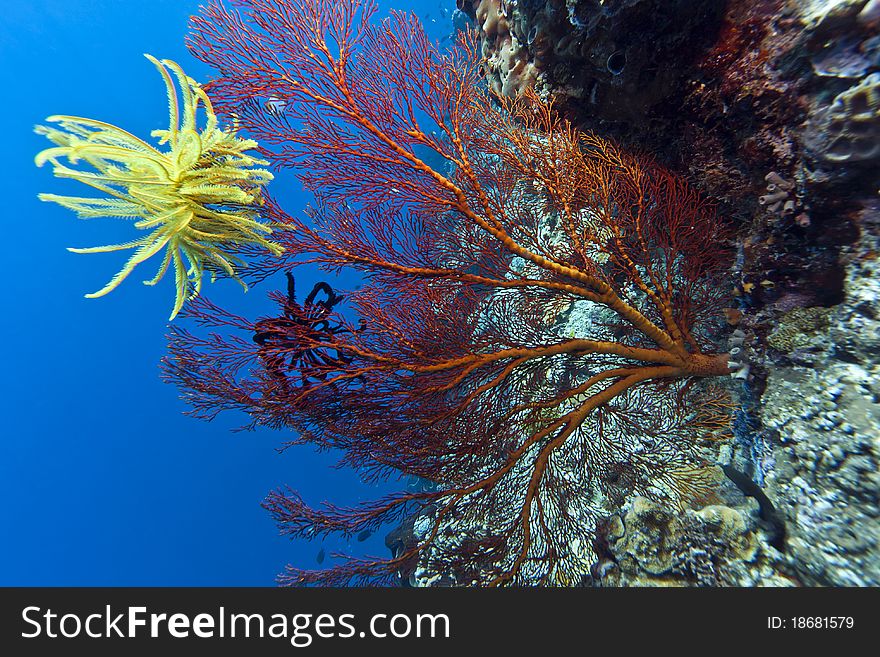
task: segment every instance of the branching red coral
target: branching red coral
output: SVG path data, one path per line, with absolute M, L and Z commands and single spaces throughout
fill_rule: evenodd
M 294 584 L 388 582 L 417 565 L 459 584 L 568 583 L 589 570 L 591 536 L 605 505 L 637 493 L 679 504 L 708 495 L 713 475 L 694 445 L 724 425 L 724 395 L 692 381 L 727 373 L 727 355 L 712 348 L 730 256 L 723 229 L 711 206 L 673 174 L 594 135 L 581 133 L 530 93 L 514 99 L 495 99 L 483 88 L 475 36 L 465 34 L 449 54 L 429 42 L 416 19 L 399 13 L 374 26 L 372 0 L 239 0 L 234 10 L 214 2 L 193 20 L 192 51 L 220 71 L 209 92 L 217 107 L 238 120 L 278 166 L 294 166 L 318 201 L 303 217 L 290 217 L 276 203 L 267 203 L 284 256 L 252 261 L 255 277 L 266 278 L 306 263 L 361 271 L 368 283 L 346 298 L 359 320 L 357 327 L 330 306 L 320 311 L 321 331 L 305 321 L 246 320 L 199 299 L 189 312 L 200 324 L 224 328 L 204 338 L 180 329 L 173 334 L 165 371 L 183 387 L 196 412 L 210 418 L 222 409 L 244 409 L 256 424 L 295 429 L 297 442 L 342 449 L 345 463 L 372 477 L 407 474 L 433 482 L 431 490 L 404 493 L 353 508 L 311 508 L 293 491 L 277 491 L 265 503 L 286 535 L 315 538 L 334 531 L 352 535 L 416 513 L 415 543 L 387 560 L 351 560 L 322 572 L 289 567 L 281 581 Z M 284 333 L 254 342 L 269 323 Z M 283 319 L 291 296 L 277 295 Z

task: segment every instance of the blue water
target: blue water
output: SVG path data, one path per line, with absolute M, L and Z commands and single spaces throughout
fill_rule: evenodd
M 270 585 L 286 563 L 315 567 L 320 544 L 283 539 L 259 503 L 270 489 L 289 483 L 314 504 L 326 499 L 345 504 L 373 498 L 383 490 L 361 484 L 354 473 L 330 468 L 337 457 L 301 448 L 275 453 L 285 437 L 275 432 L 232 433 L 245 419 L 227 413 L 210 424 L 186 416 L 176 388 L 160 381 L 158 363 L 165 350 L 166 321 L 174 298 L 172 276 L 153 289 L 138 283 L 154 274 L 149 263 L 108 296 L 91 301 L 82 295 L 100 289 L 121 266 L 126 254 L 72 254 L 64 247 L 109 244 L 133 238 L 129 225 L 114 219 L 81 221 L 66 209 L 36 200 L 37 192 L 88 195 L 84 186 L 54 178 L 49 167 L 35 169 L 32 157 L 50 142 L 32 132 L 32 127 L 54 112 L 88 117 L 118 125 L 144 138 L 167 122 L 162 80 L 142 53 L 175 60 L 196 80 L 208 80 L 209 69 L 189 55 L 183 43 L 188 19 L 200 2 L 180 0 L 32 0 L 4 4 L 0 32 L 0 79 L 5 99 L 1 111 L 6 140 L 2 252 L 5 304 L 1 328 L 7 374 L 0 381 L 3 416 L 0 467 L 0 585 Z M 264 286 L 243 295 L 237 284 L 228 281 L 206 286 L 206 293 L 221 305 L 252 318 L 270 311 Z M 270 189 L 292 213 L 308 201 L 291 172 L 281 172 Z M 437 0 L 381 4 L 416 10 L 437 37 L 443 34 Z M 382 533 L 350 546 L 352 553 L 386 555 Z M 326 542 L 326 553 L 349 547 L 343 542 Z M 312 287 L 302 273 L 297 286 L 301 293 Z

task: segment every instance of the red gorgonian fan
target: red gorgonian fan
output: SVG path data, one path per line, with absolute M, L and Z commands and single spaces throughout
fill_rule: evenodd
M 727 356 L 713 346 L 731 252 L 713 209 L 675 175 L 594 135 L 579 132 L 531 93 L 516 99 L 493 98 L 482 81 L 477 40 L 464 33 L 449 54 L 432 45 L 415 18 L 400 13 L 374 25 L 372 0 L 238 0 L 232 9 L 214 2 L 192 20 L 191 50 L 220 73 L 208 91 L 219 110 L 236 118 L 278 167 L 295 167 L 318 202 L 300 219 L 267 202 L 284 256 L 252 260 L 254 276 L 274 281 L 298 264 L 315 263 L 332 272 L 348 267 L 362 273 L 367 284 L 344 299 L 359 325 L 348 322 L 331 303 L 300 305 L 291 294 L 278 294 L 279 317 L 250 321 L 198 299 L 189 313 L 202 325 L 226 328 L 203 338 L 178 328 L 172 336 L 166 371 L 182 388 L 197 413 L 209 417 L 224 409 L 243 409 L 257 424 L 295 430 L 298 442 L 343 450 L 344 462 L 370 477 L 410 475 L 432 482 L 428 490 L 408 491 L 353 508 L 310 507 L 292 490 L 273 492 L 265 503 L 286 535 L 315 538 L 334 532 L 350 535 L 406 519 L 413 529 L 389 559 L 350 559 L 325 571 L 289 567 L 280 580 L 288 584 L 388 583 L 411 573 L 422 584 L 572 584 L 590 569 L 596 522 L 634 494 L 679 505 L 707 496 L 715 476 L 697 447 L 725 426 L 724 394 L 695 380 L 728 373 Z

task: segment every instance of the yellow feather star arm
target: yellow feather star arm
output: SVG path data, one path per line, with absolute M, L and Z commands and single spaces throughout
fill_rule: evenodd
M 78 253 L 93 253 L 135 249 L 130 258 L 105 286 L 86 298 L 103 296 L 116 288 L 138 265 L 165 249 L 157 274 L 143 284 L 156 285 L 173 265 L 176 294 L 171 320 L 177 315 L 187 299 L 199 293 L 206 266 L 213 280 L 221 271 L 247 288 L 237 272 L 247 264 L 230 252 L 238 245 L 257 244 L 278 256 L 284 249 L 268 239 L 272 228 L 258 220 L 263 188 L 274 178 L 264 167 L 268 162 L 248 154 L 258 143 L 237 136 L 235 127 L 222 131 L 207 93 L 174 62 L 145 55 L 160 74 L 166 89 L 169 123 L 167 129 L 152 130 L 151 137 L 158 139 L 158 148 L 119 127 L 92 119 L 62 115 L 47 117 L 53 126 L 36 126 L 35 131 L 46 136 L 54 145 L 35 155 L 36 165 L 51 163 L 55 177 L 74 179 L 107 195 L 101 199 L 40 193 L 39 199 L 70 209 L 81 218 L 114 217 L 131 220 L 135 229 L 149 231 L 146 236 L 119 244 L 69 250 Z M 198 128 L 199 109 L 204 113 L 204 127 Z M 73 168 L 84 163 L 92 169 Z

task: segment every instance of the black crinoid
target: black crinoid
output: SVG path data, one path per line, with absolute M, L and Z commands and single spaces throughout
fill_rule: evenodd
M 259 346 L 259 354 L 270 376 L 286 385 L 291 385 L 287 372 L 297 371 L 300 379 L 292 384 L 305 387 L 312 381 L 324 381 L 329 372 L 351 362 L 351 357 L 335 348 L 335 336 L 342 333 L 348 333 L 352 330 L 341 321 L 335 321 L 333 308 L 344 299 L 344 295 L 338 294 L 324 281 L 316 283 L 301 305 L 296 301 L 295 280 L 292 273 L 287 272 L 287 294 L 282 305 L 282 316 L 262 319 L 255 324 L 254 342 Z

